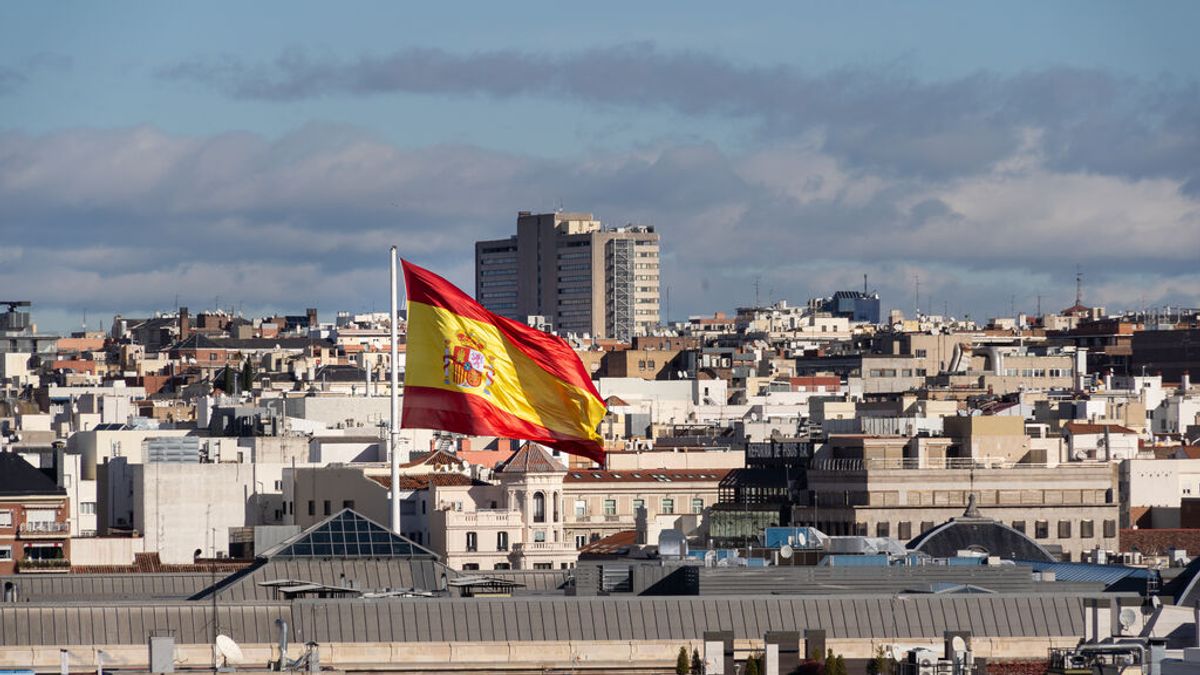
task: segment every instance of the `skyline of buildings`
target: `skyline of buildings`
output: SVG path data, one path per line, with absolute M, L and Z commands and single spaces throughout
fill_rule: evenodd
M 236 5 L 28 3 L 0 3 L 0 304 L 0 675 L 247 672 L 396 674 L 961 675 L 1200 674 L 1200 125 L 1200 5 L 1190 2 L 773 4 L 752 10 L 703 0 L 686 6 L 329 4 L 272 0 Z

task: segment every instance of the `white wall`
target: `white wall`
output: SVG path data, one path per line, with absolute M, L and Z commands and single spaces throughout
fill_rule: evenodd
M 214 464 L 153 463 L 132 467 L 133 480 L 134 526 L 145 537 L 147 551 L 158 551 L 163 563 L 190 563 L 197 548 L 206 557 L 228 552 L 229 527 L 283 524 L 283 517 L 275 519 L 275 511 L 283 508 L 282 482 L 283 470 L 291 465 L 274 463 Z

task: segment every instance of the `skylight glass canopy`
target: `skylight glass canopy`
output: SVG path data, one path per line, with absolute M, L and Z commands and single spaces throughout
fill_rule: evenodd
M 395 533 L 351 510 L 346 509 L 298 536 L 295 540 L 284 544 L 279 551 L 271 554 L 271 558 L 437 558 L 432 552 Z

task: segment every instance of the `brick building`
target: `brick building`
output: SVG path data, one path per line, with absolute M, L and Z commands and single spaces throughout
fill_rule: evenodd
M 47 572 L 67 572 L 69 567 L 70 527 L 70 506 L 66 491 L 46 474 L 35 468 L 18 455 L 11 453 L 0 453 L 0 574 Z

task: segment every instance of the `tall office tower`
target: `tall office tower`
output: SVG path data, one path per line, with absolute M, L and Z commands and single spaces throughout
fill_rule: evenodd
M 516 234 L 506 239 L 476 242 L 476 299 L 495 313 L 521 321 L 540 316 L 561 334 L 572 333 L 629 340 L 633 335 L 649 333 L 660 321 L 660 300 L 659 237 L 652 226 L 603 227 L 591 214 L 563 212 L 539 214 L 519 212 Z

